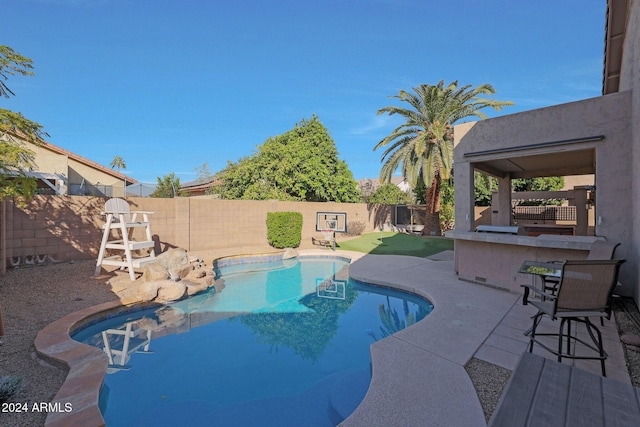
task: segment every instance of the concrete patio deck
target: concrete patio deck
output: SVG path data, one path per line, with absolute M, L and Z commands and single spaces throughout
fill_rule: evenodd
M 373 374 L 370 388 L 363 402 L 340 426 L 436 425 L 441 426 L 485 426 L 486 422 L 475 390 L 464 366 L 473 357 L 513 370 L 521 354 L 527 350 L 528 339 L 522 333 L 531 326 L 530 316 L 536 312 L 531 306 L 522 306 L 521 295 L 459 280 L 455 274 L 452 261 L 385 255 L 367 255 L 352 262 L 349 273 L 354 279 L 408 291 L 429 298 L 434 304 L 434 311 L 422 321 L 371 346 Z M 608 377 L 629 384 L 630 380 L 614 319 L 610 319 L 601 329 L 609 357 L 606 362 Z M 563 361 L 596 374 L 601 375 L 599 361 Z M 536 346 L 533 352 L 554 359 L 553 355 Z

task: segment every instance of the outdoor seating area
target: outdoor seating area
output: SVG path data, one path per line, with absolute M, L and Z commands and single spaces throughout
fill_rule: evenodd
M 593 242 L 585 260 L 608 260 L 613 259 L 616 248 L 621 244 L 616 242 L 610 242 L 602 240 L 598 240 Z M 557 286 L 559 282 L 559 276 L 555 274 L 541 276 L 545 291 L 553 291 Z M 561 263 L 561 261 L 551 261 L 557 263 Z
M 556 356 L 559 363 L 563 358 L 599 360 L 603 377 L 606 376 L 605 362 L 607 358 L 600 330 L 592 323 L 591 318 L 610 319 L 613 301 L 613 292 L 617 282 L 619 270 L 624 260 L 570 260 L 559 265 L 560 272 L 558 286 L 548 291 L 544 285 L 542 288 L 530 285 L 524 285 L 523 305 L 532 304 L 538 311 L 533 317 L 532 327 L 524 333 L 529 337 L 529 352 L 533 351 L 534 344 L 541 346 Z M 558 332 L 539 332 L 538 327 L 544 315 L 559 323 Z M 576 325 L 572 326 L 572 322 L 581 323 L 585 326 L 589 340 L 577 337 Z M 541 337 L 553 337 L 557 342 L 550 343 L 541 339 Z

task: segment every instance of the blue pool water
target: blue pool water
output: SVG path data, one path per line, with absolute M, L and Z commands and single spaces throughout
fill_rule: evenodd
M 170 305 L 130 312 L 101 321 L 75 333 L 74 339 L 99 347 L 110 357 L 110 366 L 101 395 L 101 410 L 108 426 L 173 425 L 210 426 L 334 426 L 350 415 L 362 400 L 369 386 L 371 369 L 369 347 L 372 343 L 423 318 L 433 309 L 430 303 L 418 297 L 384 288 L 371 286 L 348 279 L 348 260 L 332 257 L 301 258 L 283 261 L 222 263 L 217 268 L 217 289 Z

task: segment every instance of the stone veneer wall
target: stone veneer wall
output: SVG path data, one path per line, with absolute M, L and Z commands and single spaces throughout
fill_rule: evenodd
M 152 233 L 156 242 L 156 249 L 163 251 L 171 247 L 180 247 L 192 251 L 231 247 L 266 245 L 266 212 L 285 211 L 300 211 L 303 216 L 302 246 L 310 247 L 311 237 L 319 237 L 316 227 L 316 212 L 343 212 L 347 214 L 347 222 L 360 221 L 366 224 L 366 231 L 372 231 L 382 225 L 380 211 L 365 204 L 325 202 L 321 203 L 301 202 L 220 200 L 205 198 L 178 198 L 170 199 L 148 198 L 128 198 L 131 210 L 152 211 L 150 218 Z M 37 196 L 24 207 L 19 207 L 11 203 L 6 203 L 3 224 L 4 235 L 0 236 L 0 242 L 4 241 L 4 256 L 0 257 L 0 262 L 5 261 L 7 269 L 21 256 L 21 263 L 36 255 L 42 259 L 47 256 L 59 261 L 79 260 L 96 258 L 101 241 L 104 218 L 100 213 L 104 209 L 105 198 L 76 196 Z M 142 235 L 134 235 L 138 240 Z

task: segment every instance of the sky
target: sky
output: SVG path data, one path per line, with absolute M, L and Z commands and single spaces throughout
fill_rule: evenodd
M 341 159 L 345 160 L 356 179 L 379 177 L 382 152 L 372 148 L 402 122 L 397 116 L 377 115 L 379 108 L 402 104 L 390 97 L 421 84 L 457 81 L 462 85 L 492 84 L 497 92 L 491 99 L 514 101 L 515 105 L 498 112 L 485 110 L 491 117 L 601 96 L 606 0 L 106 0 L 0 0 L 0 45 L 6 45 L 34 61 L 34 77 L 13 76 L 6 83 L 16 96 L 9 99 L 0 98 L 0 107 L 18 112 L 42 125 L 49 136 L 47 141 L 108 167 L 116 155 L 122 157 L 127 167 L 122 172 L 142 183 L 156 183 L 158 178 L 174 172 L 183 183 L 197 179 L 197 169 L 206 164 L 212 173 L 254 152 L 263 141 L 292 129 L 295 124 L 316 114 L 335 141 Z

